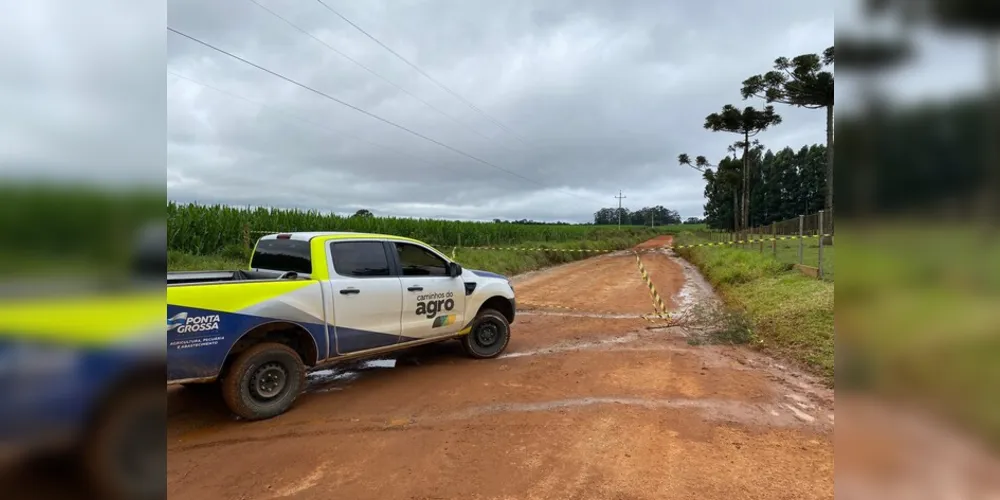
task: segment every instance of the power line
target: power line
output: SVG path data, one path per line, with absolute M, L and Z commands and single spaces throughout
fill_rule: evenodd
M 350 133 L 333 129 L 317 122 L 302 117 L 276 108 L 267 104 L 260 102 L 200 81 L 195 79 L 175 72 L 168 69 L 167 73 L 179 78 L 234 98 L 238 99 L 287 116 L 299 121 L 318 127 L 336 135 L 342 135 L 353 138 L 379 148 L 383 148 L 396 153 L 402 156 L 406 156 L 424 163 L 430 166 L 437 166 L 441 165 L 421 157 L 390 146 L 371 141 Z
M 188 39 L 271 75 L 363 114 L 422 139 L 477 162 L 540 186 L 546 187 L 544 184 L 484 160 L 424 135 L 377 115 L 292 79 L 217 47 L 211 44 L 167 26 L 168 31 Z M 574 196 L 585 199 L 581 196 L 566 192 Z
M 495 140 L 483 134 L 436 107 L 397 84 L 388 79 L 314 35 L 282 16 L 276 12 L 255 0 L 247 0 L 278 19 L 284 22 L 294 29 L 318 42 L 337 54 L 351 62 L 390 85 L 464 128 L 489 141 L 495 141 Z M 495 142 L 503 147 L 510 150 L 505 144 Z
M 452 95 L 488 119 L 500 128 L 506 131 L 516 138 L 520 142 L 525 143 L 515 132 L 476 106 L 460 95 L 432 77 L 427 73 L 416 65 L 389 47 L 359 26 L 331 7 L 322 0 L 315 0 L 320 4 L 363 34 L 427 78 L 439 87 Z
M 167 26 L 168 31 L 172 32 L 251 66 L 316 94 L 401 130 L 442 147 L 480 163 L 505 172 L 530 182 L 536 183 L 538 182 L 484 160 L 429 137 L 351 104 L 304 84 L 256 64 L 243 58 L 196 38 Z
M 619 202 L 618 215 L 618 222 L 619 230 L 621 226 L 622 204 L 622 199 L 627 198 L 627 197 L 622 195 L 621 191 L 620 189 L 619 193 L 620 194 L 614 198 L 617 198 Z
M 405 157 L 411 158 L 432 167 L 442 166 L 459 172 L 459 168 L 451 165 L 434 162 L 397 148 L 368 140 L 348 132 L 336 130 L 320 123 L 252 99 L 181 74 L 167 69 L 167 73 L 173 76 L 212 90 L 236 99 L 241 100 L 284 115 L 291 119 L 315 126 L 334 135 L 342 135 L 353 138 L 376 147 L 383 148 Z

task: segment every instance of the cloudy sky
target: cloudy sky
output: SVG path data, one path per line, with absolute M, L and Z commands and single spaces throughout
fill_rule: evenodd
M 443 85 L 439 86 L 315 0 L 258 0 L 266 9 L 248 0 L 169 0 L 169 27 L 474 157 L 481 162 L 401 130 L 173 33 L 168 36 L 168 190 L 173 200 L 296 207 L 348 212 L 367 207 L 378 214 L 479 219 L 506 218 L 587 221 L 599 207 L 614 205 L 620 188 L 629 207 L 661 204 L 688 216 L 701 216 L 703 182 L 699 173 L 676 164 L 679 152 L 720 157 L 734 137 L 702 130 L 703 117 L 727 103 L 738 103 L 741 79 L 768 69 L 774 57 L 824 49 L 833 42 L 833 11 L 822 3 L 785 0 L 765 3 L 716 0 L 694 2 L 565 0 L 487 2 L 459 0 L 353 2 L 330 0 L 324 2 Z M 782 108 L 785 124 L 760 138 L 768 145 L 799 145 L 824 141 L 823 113 Z
M 833 42 L 833 8 L 824 2 L 699 0 L 686 2 L 590 0 L 482 1 L 323 1 L 483 112 L 450 94 L 314 0 L 258 0 L 262 5 L 323 42 L 309 37 L 249 0 L 169 0 L 164 4 L 126 0 L 65 1 L 36 0 L 5 5 L 0 30 L 0 176 L 68 178 L 104 183 L 143 179 L 167 184 L 170 200 L 265 205 L 351 212 L 364 207 L 380 214 L 477 219 L 508 218 L 585 221 L 601 206 L 613 206 L 620 188 L 629 208 L 661 204 L 692 217 L 701 214 L 703 184 L 698 173 L 675 164 L 679 152 L 719 159 L 735 137 L 702 129 L 704 117 L 727 103 L 742 104 L 738 91 L 743 78 L 769 69 L 775 57 L 822 50 Z M 894 95 L 918 95 L 931 84 L 953 91 L 956 79 L 970 79 L 982 66 L 975 42 L 939 38 L 921 48 L 927 55 L 892 87 Z M 759 137 L 770 148 L 823 142 L 823 112 L 779 107 L 785 123 Z M 165 30 L 164 24 L 447 146 L 451 151 Z M 837 23 L 851 18 L 840 2 Z

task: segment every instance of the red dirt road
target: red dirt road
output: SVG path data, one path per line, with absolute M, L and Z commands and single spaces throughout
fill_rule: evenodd
M 492 499 L 833 498 L 832 392 L 746 349 L 688 345 L 683 329 L 654 329 L 638 316 L 652 312 L 652 304 L 631 252 L 606 255 L 519 277 L 515 284 L 521 310 L 506 354 L 496 360 L 478 361 L 464 358 L 455 342 L 400 353 L 393 368 L 370 367 L 320 372 L 312 377 L 309 390 L 287 414 L 265 422 L 236 422 L 228 415 L 217 396 L 178 388 L 169 390 L 168 483 L 170 499 Z M 664 250 L 641 254 L 643 263 L 670 309 L 691 302 L 696 278 L 688 267 Z M 651 250 L 670 243 L 660 238 L 641 246 Z

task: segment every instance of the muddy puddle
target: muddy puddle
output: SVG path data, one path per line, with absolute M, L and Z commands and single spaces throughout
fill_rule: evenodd
M 354 363 L 349 363 L 331 368 L 313 371 L 307 374 L 307 385 L 306 392 L 327 392 L 343 390 L 347 386 L 359 379 L 367 372 L 375 370 L 384 370 L 396 368 L 398 359 L 386 358 L 384 359 L 375 359 Z
M 519 316 L 544 316 L 567 317 L 602 319 L 642 319 L 644 315 L 634 314 L 608 313 L 581 311 L 559 311 L 547 309 L 540 307 L 536 309 L 525 309 L 517 311 Z
M 637 332 L 624 335 L 616 336 L 610 336 L 601 340 L 593 341 L 571 342 L 562 342 L 553 346 L 530 350 L 517 352 L 510 352 L 499 356 L 500 359 L 516 358 L 521 357 L 552 354 L 590 349 L 597 349 L 620 344 L 624 344 L 637 341 L 641 338 Z
M 472 408 L 449 414 L 432 417 L 428 416 L 413 419 L 412 424 L 428 424 L 445 421 L 464 420 L 480 417 L 501 414 L 547 412 L 604 406 L 609 407 L 632 407 L 645 410 L 695 410 L 706 420 L 747 425 L 777 427 L 801 427 L 813 425 L 823 427 L 823 422 L 815 417 L 789 405 L 760 403 L 752 403 L 729 400 L 697 399 L 655 399 L 622 396 L 624 397 L 587 397 L 540 402 L 520 403 L 502 403 Z

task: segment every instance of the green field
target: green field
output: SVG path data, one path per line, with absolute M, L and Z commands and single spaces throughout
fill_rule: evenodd
M 681 225 L 659 226 L 654 229 L 642 226 L 625 226 L 620 229 L 614 226 L 555 224 L 527 224 L 459 221 L 382 217 L 346 217 L 312 211 L 286 210 L 270 208 L 237 208 L 224 206 L 184 205 L 167 203 L 168 249 L 195 255 L 217 255 L 238 253 L 232 246 L 249 248 L 256 239 L 267 232 L 318 231 L 345 231 L 389 234 L 413 238 L 442 247 L 500 246 L 523 245 L 527 243 L 554 244 L 558 243 L 595 244 L 610 240 L 679 231 Z
M 763 246 L 755 239 L 754 243 L 735 244 L 731 246 L 747 251 L 750 251 L 772 256 L 780 262 L 787 264 L 801 264 L 813 267 L 818 267 L 819 261 L 819 239 L 814 237 L 802 239 L 802 259 L 799 258 L 799 240 L 785 240 L 777 241 L 774 248 L 771 241 L 764 241 Z M 834 262 L 835 258 L 835 245 L 824 245 L 822 265 L 824 279 L 833 281 L 835 274 Z M 728 237 L 720 233 L 699 232 L 694 234 L 700 242 L 713 241 L 729 241 Z
M 660 234 L 677 232 L 682 228 L 703 229 L 701 225 L 648 227 L 640 226 L 596 226 L 592 225 L 499 223 L 377 217 L 346 217 L 316 212 L 273 209 L 247 209 L 219 206 L 183 205 L 168 203 L 168 271 L 247 268 L 254 243 L 267 232 L 318 231 L 346 231 L 378 233 L 414 238 L 434 246 L 467 267 L 507 274 L 514 274 L 593 255 L 586 252 L 561 252 L 557 249 L 582 249 L 608 251 L 627 248 Z M 545 248 L 551 251 L 495 250 L 481 250 L 473 247 Z
M 56 276 L 63 279 L 73 276 L 105 276 L 109 274 L 127 274 L 137 230 L 149 223 L 162 223 L 165 195 L 153 189 L 142 190 L 138 189 L 117 191 L 72 185 L 56 185 L 43 183 L 0 184 L 0 229 L 8 238 L 0 247 L 0 277 L 30 277 Z
M 587 249 L 601 251 L 611 251 L 629 248 L 658 234 L 647 227 L 644 231 L 630 231 L 618 237 L 609 237 L 597 242 L 587 241 L 571 241 L 556 243 L 534 242 L 524 242 L 517 247 L 532 248 L 544 247 L 552 250 L 547 251 L 497 250 L 481 250 L 475 249 L 437 246 L 438 250 L 450 256 L 454 253 L 454 259 L 465 267 L 512 275 L 584 258 L 598 254 L 594 252 L 566 252 L 559 249 Z M 168 271 L 197 270 L 226 270 L 248 268 L 251 250 L 230 245 L 223 253 L 212 255 L 196 255 L 173 250 L 168 252 Z
M 808 369 L 822 376 L 832 385 L 834 376 L 834 330 L 833 326 L 834 286 L 832 282 L 808 277 L 790 268 L 789 264 L 776 259 L 768 250 L 760 254 L 759 246 L 753 251 L 738 246 L 679 248 L 677 253 L 697 266 L 718 291 L 728 306 L 748 318 L 752 331 L 752 345 L 770 353 L 796 361 Z M 676 238 L 676 245 L 687 245 L 705 242 L 705 238 L 686 232 Z
M 1000 450 L 1000 399 L 996 396 L 1000 381 L 1000 308 L 996 307 L 1000 298 L 1000 238 L 995 228 L 971 221 L 907 219 L 902 217 L 841 225 L 844 265 L 837 299 L 838 341 L 838 362 L 842 367 L 837 380 L 844 389 L 867 391 L 916 403 L 986 439 L 994 449 Z

